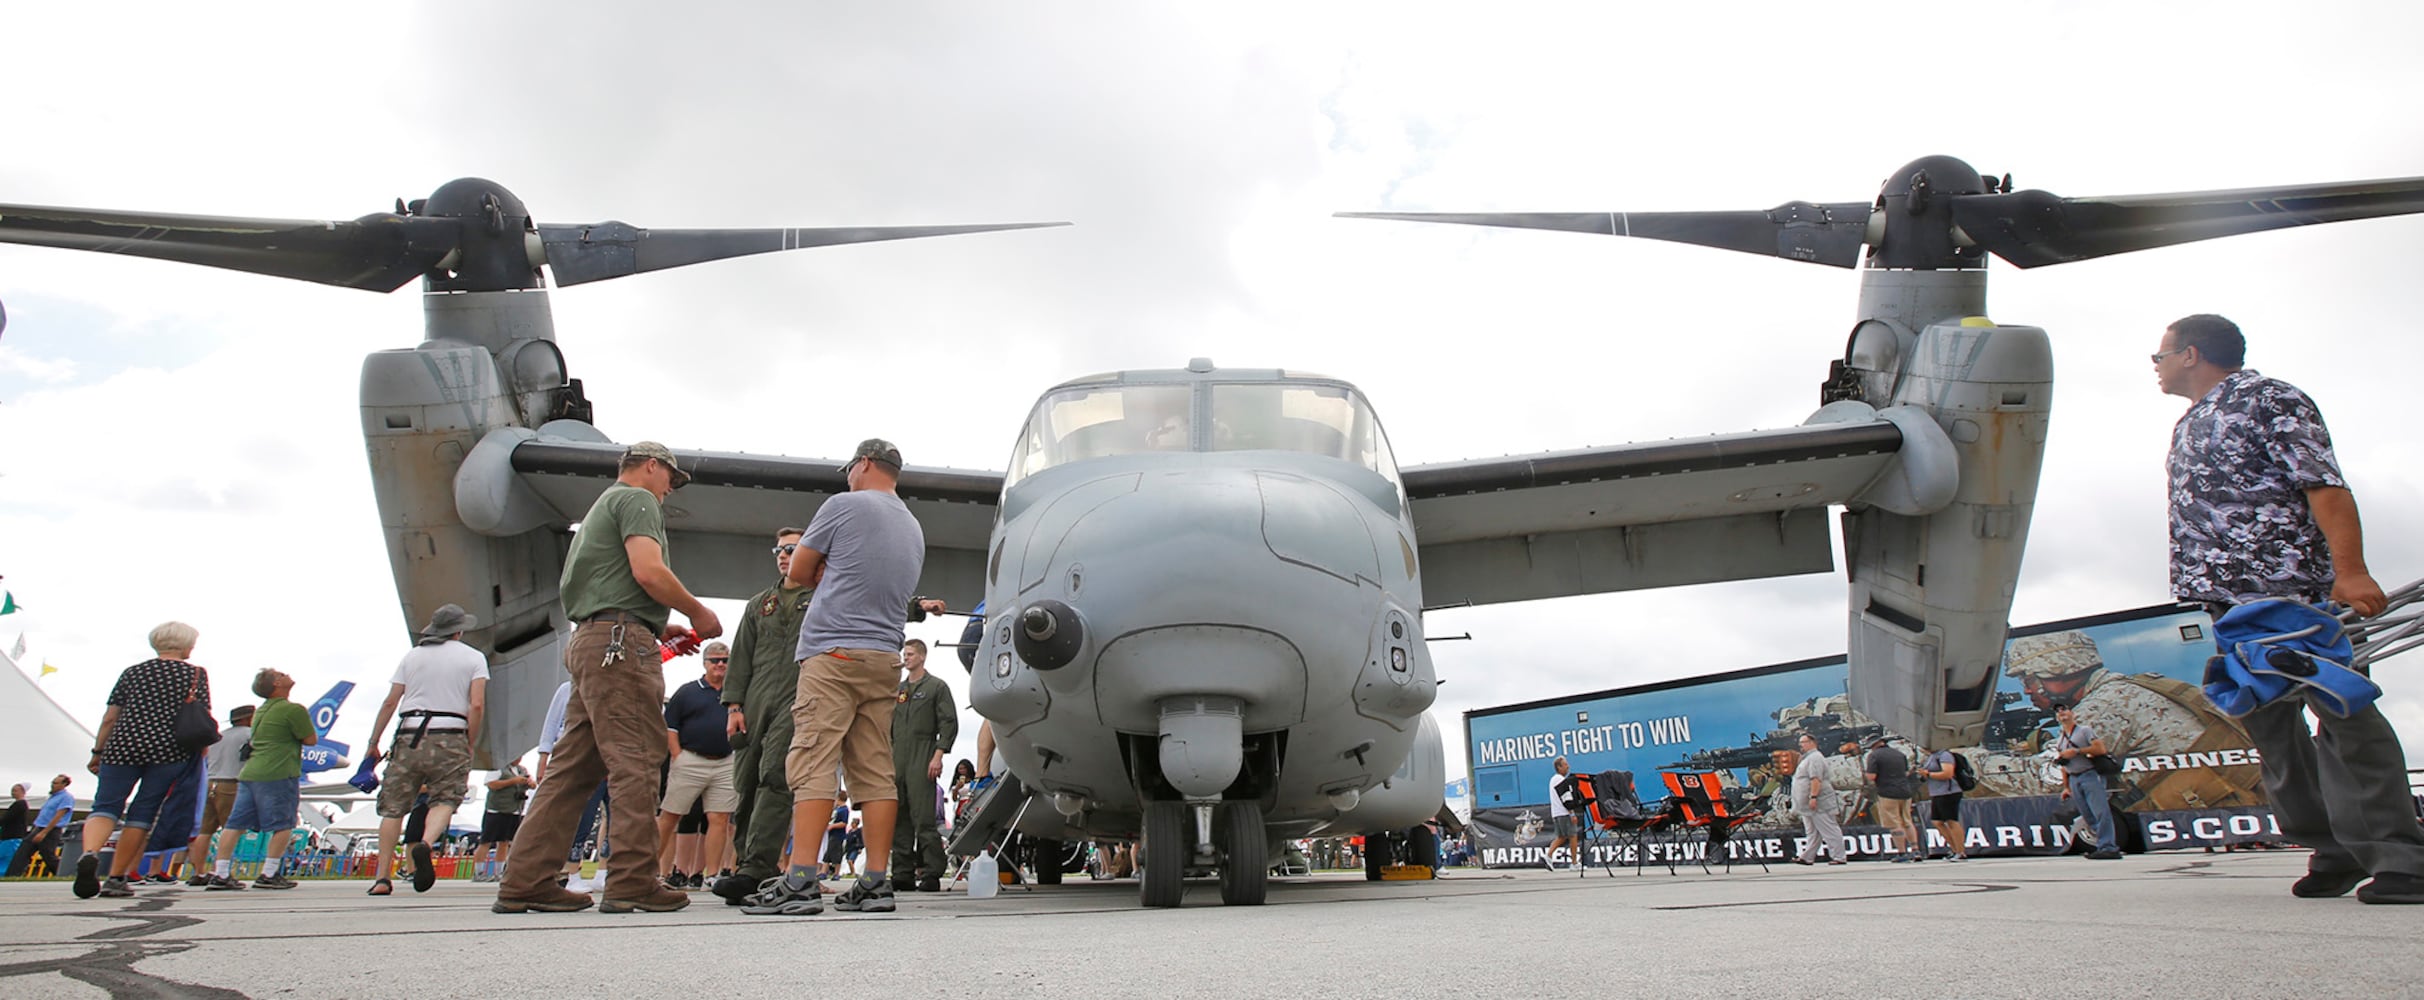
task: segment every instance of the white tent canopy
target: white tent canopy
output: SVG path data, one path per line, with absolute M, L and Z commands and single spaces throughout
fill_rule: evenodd
M 0 764 L 0 792 L 9 784 L 26 783 L 29 800 L 37 803 L 48 793 L 50 778 L 63 772 L 75 779 L 71 787 L 80 805 L 89 803 L 93 787 L 93 776 L 84 769 L 96 736 L 49 697 L 36 678 L 28 677 L 14 658 L 0 650 L 0 655 L 0 710 Z

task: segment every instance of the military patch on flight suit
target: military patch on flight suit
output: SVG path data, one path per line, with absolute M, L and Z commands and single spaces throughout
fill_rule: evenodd
M 779 605 L 779 596 L 770 592 L 761 604 L 759 613 L 763 616 L 772 616 L 777 613 Z
M 896 691 L 896 703 L 905 704 L 909 699 L 909 687 L 903 686 Z

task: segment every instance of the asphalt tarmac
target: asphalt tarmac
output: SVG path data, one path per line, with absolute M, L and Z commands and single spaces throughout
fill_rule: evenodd
M 2074 857 L 1735 870 L 1732 874 L 1454 870 L 1441 881 L 1372 883 L 1347 875 L 1275 880 L 1265 907 L 1221 907 L 1214 881 L 1192 881 L 1180 910 L 1139 910 L 1135 882 L 1075 881 L 974 900 L 962 893 L 906 894 L 890 916 L 828 912 L 811 918 L 746 917 L 703 891 L 686 911 L 668 914 L 492 915 L 492 887 L 452 880 L 423 895 L 366 898 L 362 881 L 305 882 L 298 890 L 227 892 L 147 886 L 135 900 L 73 900 L 65 882 L 0 884 L 0 995 L 15 1000 L 57 997 L 799 997 L 1150 997 L 1154 998 L 1579 996 L 1650 997 L 2384 997 L 2424 995 L 2424 908 L 2293 898 L 2286 890 L 2306 864 L 2303 851 L 2166 854 L 2095 863 Z

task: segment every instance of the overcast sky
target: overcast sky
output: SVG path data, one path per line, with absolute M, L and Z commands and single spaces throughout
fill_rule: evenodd
M 468 175 L 502 181 L 550 224 L 618 219 L 642 226 L 816 226 L 1067 220 L 1076 227 L 769 255 L 580 287 L 552 295 L 559 341 L 608 435 L 691 448 L 837 456 L 869 434 L 893 438 L 914 464 L 1000 469 L 1025 409 L 1048 384 L 1091 371 L 1215 361 L 1334 373 L 1368 392 L 1406 465 L 1800 423 L 1855 317 L 1853 272 L 1692 247 L 1591 236 L 1332 220 L 1334 210 L 1683 210 L 1867 199 L 1902 162 L 1938 152 L 2060 195 L 2117 195 L 2424 174 L 2424 137 L 2413 124 L 2424 8 L 2389 4 L 1616 5 L 1101 4 L 509 4 L 211 6 L 36 5 L 10 12 L 11 53 L 0 64 L 0 202 L 346 220 Z M 152 624 L 178 618 L 202 629 L 196 659 L 236 679 L 265 664 L 296 673 L 307 698 L 341 678 L 364 685 L 336 735 L 358 741 L 405 641 L 358 432 L 360 357 L 421 340 L 418 284 L 390 296 L 133 259 L 0 245 L 0 575 L 28 610 L 0 620 L 0 645 L 24 632 L 47 691 L 89 725 Z M 2028 272 L 1994 266 L 1991 315 L 2051 331 L 2058 370 L 2049 457 L 2013 621 L 2023 624 L 2164 602 L 2162 454 L 2183 401 L 2158 395 L 2146 359 L 2170 319 L 2219 311 L 2249 331 L 2251 364 L 2318 397 L 2367 518 L 2371 564 L 2387 585 L 2424 575 L 2424 457 L 2405 374 L 2424 368 L 2424 287 L 2412 273 L 2424 217 L 2249 236 Z M 1454 774 L 1464 710 L 1842 651 L 1845 587 L 1840 574 L 1433 613 L 1428 630 L 1476 640 L 1434 645 Z M 2424 684 L 2411 657 L 2382 676 L 2414 761 L 2424 759 Z

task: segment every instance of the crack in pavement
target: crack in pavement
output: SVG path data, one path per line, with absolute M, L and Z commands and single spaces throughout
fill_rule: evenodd
M 203 918 L 162 913 L 175 903 L 171 898 L 146 898 L 127 908 L 105 912 L 77 912 L 64 916 L 136 921 L 130 925 L 108 927 L 80 937 L 76 940 L 99 943 L 86 953 L 62 959 L 0 965 L 0 979 L 55 973 L 102 989 L 116 1000 L 145 1000 L 149 998 L 203 998 L 207 1000 L 247 1000 L 241 992 L 177 981 L 137 971 L 133 966 L 149 958 L 181 953 L 196 948 L 199 942 L 138 940 L 171 930 L 202 924 Z

